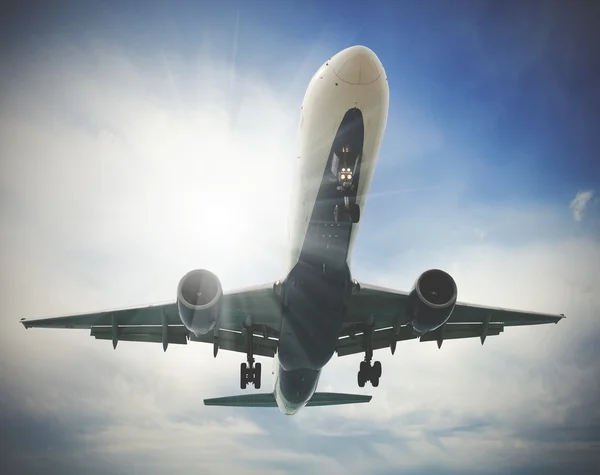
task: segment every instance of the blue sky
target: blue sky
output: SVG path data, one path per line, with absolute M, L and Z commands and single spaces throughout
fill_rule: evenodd
M 147 2 L 91 2 L 27 3 L 2 11 L 0 78 L 0 354 L 4 363 L 0 372 L 0 472 L 47 473 L 159 473 L 202 469 L 209 473 L 469 473 L 593 473 L 600 436 L 598 341 L 600 245 L 600 136 L 598 8 L 590 2 Z M 211 348 L 191 345 L 162 352 L 158 346 L 122 343 L 116 351 L 82 332 L 23 331 L 17 319 L 171 300 L 180 277 L 192 268 L 205 267 L 219 275 L 226 289 L 281 279 L 285 263 L 289 183 L 285 181 L 294 157 L 300 104 L 310 77 L 327 58 L 353 43 L 373 48 L 386 69 L 391 89 L 387 130 L 355 250 L 353 273 L 357 280 L 407 289 L 425 269 L 441 266 L 456 278 L 461 301 L 568 314 L 568 320 L 552 327 L 513 329 L 486 341 L 446 342 L 442 348 L 414 342 L 399 346 L 395 356 L 381 351 L 384 375 L 369 406 L 307 410 L 290 419 L 273 412 L 203 408 L 201 398 L 236 393 L 240 355 L 223 352 L 213 361 Z M 359 356 L 331 360 L 320 382 L 322 390 L 354 392 Z M 251 164 L 244 177 L 230 173 Z
M 280 86 L 300 94 L 315 63 L 306 64 L 312 50 L 322 48 L 337 51 L 353 43 L 368 44 L 380 57 L 389 73 L 392 92 L 391 118 L 401 115 L 400 106 L 407 105 L 438 127 L 446 154 L 425 150 L 422 154 L 447 162 L 448 153 L 456 154 L 470 165 L 473 184 L 466 193 L 477 193 L 477 199 L 507 200 L 506 196 L 551 199 L 569 195 L 574 187 L 595 187 L 600 172 L 596 154 L 598 147 L 596 111 L 599 105 L 596 90 L 598 48 L 593 27 L 597 13 L 582 1 L 569 6 L 559 2 L 457 2 L 424 1 L 417 6 L 412 2 L 380 2 L 367 9 L 363 2 L 253 2 L 208 2 L 182 2 L 174 6 L 167 2 L 152 2 L 141 10 L 136 2 L 59 2 L 55 5 L 21 11 L 5 33 L 16 46 L 15 51 L 31 52 L 44 41 L 86 42 L 95 37 L 111 38 L 140 62 L 163 49 L 189 58 L 205 47 L 229 60 L 240 68 L 272 69 L 274 58 L 284 54 L 283 65 L 293 77 Z M 394 140 L 387 140 L 383 153 L 393 153 Z

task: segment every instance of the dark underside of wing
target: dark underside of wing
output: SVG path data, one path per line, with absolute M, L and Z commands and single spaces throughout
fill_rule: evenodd
M 254 354 L 270 357 L 274 356 L 277 346 L 277 338 L 280 325 L 280 307 L 273 292 L 272 283 L 259 286 L 233 291 L 222 296 L 221 318 L 219 320 L 218 331 L 196 336 L 183 325 L 175 302 L 127 308 L 33 320 L 20 320 L 26 328 L 54 328 L 87 329 L 94 338 L 102 340 L 110 340 L 115 348 L 120 341 L 162 343 L 164 350 L 171 344 L 186 344 L 190 341 L 209 343 L 215 348 L 246 353 L 247 349 L 246 331 L 252 334 L 253 350 Z M 252 327 L 247 330 L 246 323 L 252 321 Z
M 419 338 L 420 342 L 435 341 L 440 348 L 444 340 L 471 338 L 479 338 L 483 344 L 487 337 L 498 335 L 503 332 L 505 327 L 558 323 L 565 315 L 539 313 L 470 304 L 457 302 L 448 321 L 438 329 L 421 335 L 416 334 L 409 323 L 407 304 L 409 293 L 401 291 L 363 284 L 360 293 L 352 297 L 346 321 L 336 349 L 338 356 L 342 356 L 364 352 L 366 348 L 365 334 L 372 330 L 371 344 L 373 350 L 391 347 L 395 348 L 396 342 Z

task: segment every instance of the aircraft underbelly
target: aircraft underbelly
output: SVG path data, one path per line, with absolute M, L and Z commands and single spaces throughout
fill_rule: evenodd
M 381 77 L 371 83 L 356 85 L 340 80 L 334 68 L 340 66 L 334 57 L 320 68 L 311 80 L 303 102 L 299 134 L 300 150 L 298 173 L 294 192 L 295 200 L 294 220 L 291 224 L 291 250 L 287 277 L 282 284 L 283 316 L 278 348 L 278 371 L 275 392 L 280 409 L 290 415 L 305 405 L 315 391 L 321 370 L 334 354 L 352 288 L 349 263 L 358 225 L 350 220 L 336 220 L 334 210 L 336 206 L 358 205 L 362 211 L 370 185 L 387 119 L 389 90 L 385 73 L 381 67 Z M 350 193 L 340 188 L 341 169 L 349 166 L 353 169 L 354 177 Z M 344 155 L 344 149 L 352 152 Z
M 306 369 L 320 370 L 332 357 L 340 333 L 347 301 L 350 297 L 351 287 L 350 275 L 348 269 L 330 274 L 301 261 L 292 270 L 283 284 L 284 313 L 279 338 L 279 361 L 285 370 Z

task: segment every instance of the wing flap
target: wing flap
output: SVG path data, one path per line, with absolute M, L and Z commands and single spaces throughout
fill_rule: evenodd
M 435 341 L 440 341 L 452 339 L 473 338 L 479 337 L 496 336 L 504 331 L 504 324 L 500 323 L 492 323 L 487 325 L 487 328 L 484 324 L 476 323 L 471 324 L 467 323 L 458 324 L 452 323 L 448 323 L 441 328 L 433 332 L 427 333 L 420 337 L 420 342 Z
M 118 341 L 130 341 L 147 342 L 164 343 L 163 336 L 163 327 L 149 326 L 132 326 L 128 327 L 117 327 L 117 337 Z M 170 326 L 167 330 L 167 343 L 172 344 L 187 344 L 187 333 L 185 327 L 181 326 Z M 112 327 L 92 327 L 90 335 L 97 339 L 102 340 L 113 340 L 113 331 Z
M 221 330 L 218 334 L 219 349 L 245 353 L 246 351 L 246 343 L 244 335 L 240 332 Z M 253 335 L 253 350 L 254 354 L 269 357 L 274 357 L 277 347 L 277 340 Z M 214 343 L 214 334 L 211 332 L 204 335 L 198 335 L 190 334 L 190 341 L 210 343 Z
M 424 334 L 420 338 L 421 342 L 480 337 L 495 336 L 500 334 L 504 329 L 503 323 L 494 323 L 488 324 L 486 328 L 483 323 L 447 323 L 441 328 L 433 332 Z M 404 326 L 399 328 L 398 334 L 393 328 L 389 328 L 378 330 L 373 333 L 372 344 L 373 350 L 385 348 L 389 347 L 394 341 L 402 341 L 419 338 L 419 336 L 414 334 L 410 326 Z M 364 352 L 365 350 L 363 333 L 361 332 L 338 340 L 336 351 L 339 357 Z
M 388 328 L 375 331 L 372 338 L 372 346 L 373 350 L 389 347 L 394 340 L 399 341 L 418 338 L 413 333 L 410 327 L 405 326 L 400 328 L 397 334 L 393 328 Z M 339 339 L 336 349 L 338 356 L 344 356 L 352 354 L 365 352 L 364 339 L 364 334 L 361 332 Z

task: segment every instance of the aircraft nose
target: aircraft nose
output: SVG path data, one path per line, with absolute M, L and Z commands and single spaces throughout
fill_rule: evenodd
M 362 46 L 353 46 L 342 51 L 332 58 L 332 66 L 333 70 L 339 79 L 350 84 L 357 85 L 365 85 L 376 81 L 382 74 L 383 68 L 377 56 L 369 48 Z

